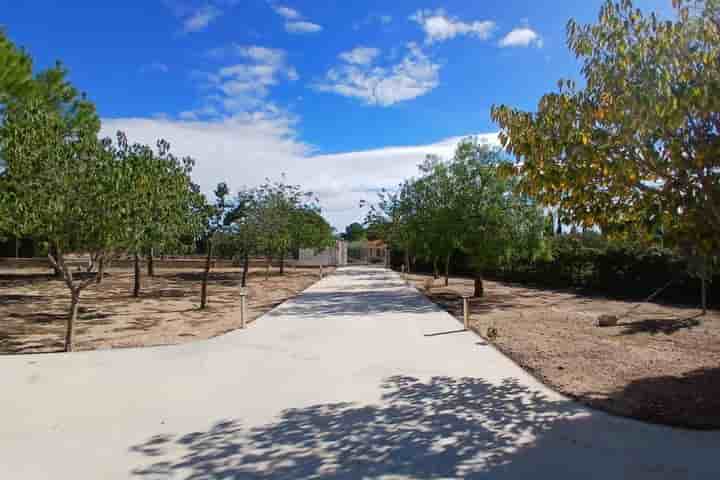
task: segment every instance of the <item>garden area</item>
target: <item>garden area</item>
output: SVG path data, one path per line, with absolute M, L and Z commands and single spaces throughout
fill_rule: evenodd
M 471 329 L 495 346 L 540 380 L 564 394 L 594 407 L 617 414 L 653 422 L 700 429 L 720 429 L 720 321 L 720 312 L 712 311 L 705 315 L 697 308 L 651 303 L 636 303 L 595 295 L 579 294 L 571 290 L 539 288 L 505 282 L 485 281 L 485 296 L 470 300 Z M 447 288 L 442 279 L 433 280 L 432 275 L 415 275 L 407 277 L 418 288 L 424 291 L 429 280 L 433 282 L 426 296 L 463 322 L 462 297 L 473 295 L 474 279 L 452 277 Z M 597 327 L 594 320 L 603 313 L 619 316 L 618 326 Z
M 85 303 L 79 309 L 75 327 L 75 350 L 87 350 L 168 345 L 210 338 L 241 328 L 240 286 L 242 279 L 242 268 L 232 266 L 227 262 L 213 269 L 209 276 L 208 285 L 210 300 L 207 309 L 200 309 L 202 270 L 170 265 L 156 268 L 153 276 L 144 278 L 142 292 L 138 299 L 132 295 L 133 275 L 131 268 L 111 267 L 100 287 L 88 287 L 84 296 Z M 62 280 L 54 279 L 49 268 L 35 268 L 21 269 L 5 267 L 0 263 L 0 347 L 0 354 L 41 353 L 60 352 L 64 347 L 63 339 L 67 310 L 67 289 Z M 319 279 L 318 268 L 289 268 L 281 275 L 276 267 L 268 275 L 265 267 L 253 267 L 247 275 L 248 324 L 263 314 L 307 288 Z M 333 270 L 325 267 L 324 272 L 329 273 Z

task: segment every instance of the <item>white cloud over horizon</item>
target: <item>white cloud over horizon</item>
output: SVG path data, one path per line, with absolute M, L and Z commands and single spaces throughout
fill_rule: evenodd
M 364 212 L 358 207 L 361 200 L 375 201 L 378 189 L 393 188 L 403 180 L 417 174 L 417 167 L 429 153 L 450 159 L 461 137 L 454 137 L 427 145 L 407 146 L 393 146 L 363 151 L 328 154 L 318 154 L 315 148 L 297 139 L 294 118 L 280 114 L 274 115 L 243 114 L 212 121 L 187 121 L 164 118 L 129 118 L 103 119 L 102 135 L 113 137 L 117 130 L 125 132 L 130 141 L 153 145 L 162 137 L 171 143 L 173 153 L 178 156 L 190 156 L 198 160 L 192 176 L 205 193 L 210 193 L 219 181 L 226 181 L 232 189 L 260 185 L 266 178 L 279 179 L 282 174 L 286 174 L 288 182 L 299 184 L 318 195 L 326 217 L 337 229 L 343 229 L 347 224 L 363 220 Z M 496 133 L 477 135 L 479 141 L 499 146 Z
M 413 99 L 426 94 L 438 86 L 440 65 L 427 56 L 417 44 L 410 43 L 406 46 L 408 51 L 399 63 L 389 66 L 374 65 L 373 61 L 378 54 L 371 56 L 352 54 L 356 51 L 340 54 L 345 63 L 330 69 L 322 80 L 311 85 L 316 91 L 335 93 L 346 97 L 362 99 L 368 105 L 387 107 L 400 102 Z
M 539 34 L 530 28 L 528 27 L 520 27 L 512 30 L 501 39 L 498 43 L 500 47 L 524 47 L 535 46 L 538 48 L 543 48 L 543 41 Z
M 432 10 L 428 9 L 418 10 L 409 18 L 419 24 L 425 32 L 425 43 L 428 44 L 449 40 L 461 35 L 465 35 L 474 37 L 484 40 L 489 38 L 492 34 L 495 28 L 495 22 L 487 20 L 467 22 L 463 21 L 458 18 L 449 16 L 443 9 Z

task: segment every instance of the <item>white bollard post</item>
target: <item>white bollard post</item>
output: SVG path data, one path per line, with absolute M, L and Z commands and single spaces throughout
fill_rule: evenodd
M 467 296 L 463 296 L 463 314 L 464 326 L 465 330 L 469 330 L 470 328 L 470 323 L 469 319 L 470 315 L 469 308 L 469 299 L 472 297 Z
M 247 288 L 241 288 L 240 294 L 241 314 L 241 329 L 246 329 L 247 317 L 248 314 L 247 309 Z

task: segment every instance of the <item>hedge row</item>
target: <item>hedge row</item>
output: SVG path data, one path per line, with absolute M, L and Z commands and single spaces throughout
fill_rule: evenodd
M 563 235 L 551 239 L 549 257 L 531 262 L 520 262 L 485 273 L 485 277 L 541 287 L 577 289 L 589 294 L 601 294 L 616 298 L 639 300 L 647 297 L 670 282 L 670 286 L 657 297 L 658 301 L 696 306 L 700 304 L 700 280 L 689 275 L 687 261 L 668 249 L 650 248 L 632 244 L 608 241 L 596 235 Z M 451 271 L 455 274 L 473 274 L 472 263 L 461 252 L 454 256 Z M 716 275 L 708 286 L 708 302 L 710 306 L 720 307 L 720 275 Z M 424 263 L 417 263 L 418 271 L 430 272 L 432 267 Z

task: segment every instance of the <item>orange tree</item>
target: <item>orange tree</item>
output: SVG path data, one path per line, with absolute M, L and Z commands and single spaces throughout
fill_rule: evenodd
M 706 259 L 696 273 L 708 277 L 707 259 L 717 255 L 720 246 L 720 0 L 673 0 L 677 18 L 673 21 L 660 21 L 655 14 L 646 14 L 634 8 L 631 0 L 622 0 L 616 4 L 609 1 L 602 6 L 597 24 L 580 25 L 571 20 L 567 27 L 569 47 L 582 62 L 584 88 L 577 88 L 573 82 L 560 80 L 559 91 L 542 96 L 536 112 L 526 112 L 503 105 L 492 107 L 492 117 L 501 127 L 500 139 L 507 151 L 517 157 L 522 189 L 547 205 L 558 207 L 566 221 L 588 227 L 595 226 L 610 234 L 657 235 L 693 257 Z

